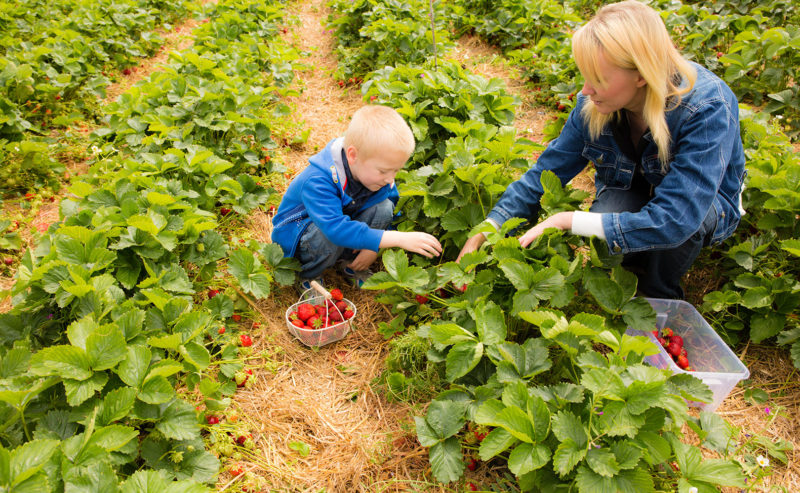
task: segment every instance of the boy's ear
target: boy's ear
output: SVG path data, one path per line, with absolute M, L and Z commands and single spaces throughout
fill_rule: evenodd
M 351 145 L 346 148 L 345 151 L 348 162 L 351 165 L 356 161 L 358 156 L 358 152 L 356 148 L 355 147 Z

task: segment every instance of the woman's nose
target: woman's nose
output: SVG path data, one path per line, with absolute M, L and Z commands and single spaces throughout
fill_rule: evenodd
M 595 93 L 595 91 L 591 85 L 587 82 L 585 82 L 582 88 L 581 93 L 585 96 L 589 96 Z

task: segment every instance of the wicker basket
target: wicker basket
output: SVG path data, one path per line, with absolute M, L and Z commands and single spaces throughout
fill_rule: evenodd
M 319 329 L 306 329 L 295 326 L 291 321 L 289 317 L 291 313 L 297 311 L 300 304 L 307 303 L 317 306 L 321 306 L 328 310 L 328 306 L 325 300 L 330 299 L 330 294 L 324 287 L 313 281 L 312 288 L 308 289 L 301 295 L 300 300 L 289 307 L 285 314 L 286 321 L 289 332 L 307 346 L 320 347 L 337 341 L 345 337 L 349 332 L 351 328 L 351 323 L 356 313 L 356 307 L 350 300 L 342 299 L 347 303 L 348 309 L 353 310 L 353 317 L 344 321 L 344 314 L 335 307 L 331 310 L 336 310 L 342 317 L 342 321 L 334 325 Z

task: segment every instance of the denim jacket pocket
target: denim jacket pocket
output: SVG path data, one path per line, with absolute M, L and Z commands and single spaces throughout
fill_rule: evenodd
M 658 186 L 666 175 L 669 170 L 668 167 L 663 167 L 658 155 L 657 153 L 652 155 L 645 155 L 642 159 L 643 167 L 647 181 L 654 186 Z
M 623 158 L 617 151 L 612 148 L 593 144 L 586 144 L 582 152 L 582 156 L 594 164 L 596 172 L 596 193 L 599 194 L 604 188 L 621 189 L 629 189 L 632 181 L 633 163 L 628 160 Z

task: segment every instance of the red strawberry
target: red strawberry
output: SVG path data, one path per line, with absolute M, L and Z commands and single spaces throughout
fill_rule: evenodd
M 238 476 L 244 473 L 244 470 L 242 466 L 238 464 L 236 464 L 230 467 L 230 473 L 234 476 Z
M 260 327 L 260 323 L 258 322 L 253 322 L 252 324 L 252 328 L 255 328 L 253 329 Z
M 467 483 L 467 486 L 468 490 L 473 491 L 478 491 L 477 486 L 472 483 Z
M 468 287 L 468 284 L 464 283 L 466 284 L 463 284 L 459 287 L 457 287 L 458 290 L 462 292 L 462 293 L 466 291 Z
M 219 291 L 214 289 L 209 289 L 208 292 L 208 298 L 211 299 L 213 298 L 219 294 Z
M 429 300 L 430 299 L 426 296 L 422 295 L 416 295 L 415 297 L 417 302 L 420 304 L 426 304 Z
M 220 335 L 225 333 L 226 329 L 224 326 L 218 329 L 218 332 Z
M 12 265 L 13 262 L 13 258 L 9 257 L 5 257 L 3 261 L 4 261 L 5 265 Z
M 561 111 L 562 111 L 567 107 L 563 104 L 559 104 L 558 106 L 558 110 Z
M 658 337 L 658 341 L 662 346 L 666 348 L 668 345 L 668 344 L 665 338 L 661 337 Z
M 291 320 L 291 323 L 295 326 L 299 328 L 304 328 L 305 325 L 303 321 L 299 319 L 296 318 Z
M 679 368 L 686 369 L 689 367 L 689 363 L 687 358 L 683 355 L 678 356 L 678 357 L 676 362 Z
M 720 58 L 725 54 L 721 52 L 717 52 L 716 54 L 717 58 Z
M 330 292 L 332 299 L 336 301 L 340 301 L 343 299 L 343 295 L 340 289 L 336 288 L 335 288 L 330 291 Z
M 348 305 L 347 302 L 343 301 L 337 301 L 335 305 L 339 310 L 340 311 L 343 313 L 348 309 Z
M 348 309 L 343 314 L 345 320 L 348 320 L 354 316 L 354 312 L 353 311 Z
M 672 329 L 671 329 L 668 327 L 667 327 L 663 329 L 662 332 L 663 337 L 667 338 L 672 337 L 673 333 Z
M 331 321 L 338 322 L 342 321 L 342 314 L 341 314 L 337 311 L 333 311 L 329 313 L 329 318 Z
M 246 334 L 241 334 L 240 337 L 240 342 L 242 346 L 247 347 L 251 346 L 252 344 L 252 340 L 250 336 Z
M 241 315 L 237 314 L 233 314 L 235 315 L 232 315 L 232 319 L 236 322 L 240 322 L 241 320 Z
M 652 333 L 658 340 L 659 336 L 658 330 L 653 330 Z
M 325 321 L 320 317 L 316 315 L 312 317 L 307 321 L 308 325 L 315 329 L 320 329 L 324 327 L 325 323 Z
M 467 467 L 470 471 L 474 471 L 475 470 L 477 466 L 477 462 L 474 458 L 470 458 L 469 462 L 467 463 Z
M 682 337 L 675 334 L 673 334 L 670 339 L 670 343 L 673 344 L 677 344 L 679 347 L 683 347 L 684 342 L 683 341 Z
M 229 213 L 230 215 L 231 209 L 229 208 L 223 207 L 221 208 L 220 209 L 220 214 L 223 216 L 227 216 Z
M 235 441 L 238 445 L 243 445 L 245 441 L 246 441 L 248 437 L 244 435 L 240 435 L 242 436 L 238 436 Z
M 206 420 L 209 425 L 214 425 L 219 423 L 219 418 L 216 416 L 212 415 L 208 415 L 207 417 L 206 415 Z
M 303 303 L 298 306 L 297 310 L 297 314 L 300 319 L 306 322 L 313 316 L 317 314 L 317 311 L 315 306 L 308 303 Z
M 24 197 L 25 197 L 25 199 L 29 201 L 34 198 L 34 194 L 29 192 L 30 193 L 26 193 Z
M 130 68 L 126 68 L 121 72 L 126 76 L 131 74 L 131 70 Z
M 681 348 L 677 345 L 673 343 L 670 343 L 667 349 L 668 353 L 673 356 L 676 357 L 680 355 L 680 352 Z

